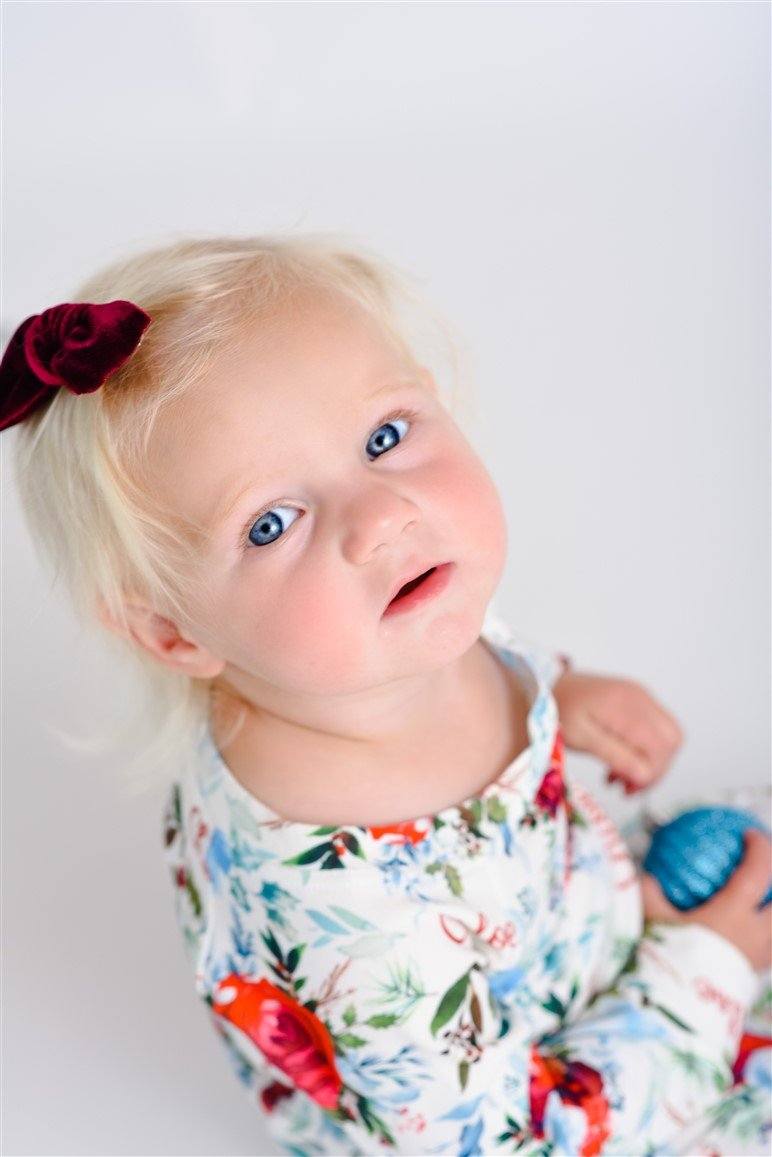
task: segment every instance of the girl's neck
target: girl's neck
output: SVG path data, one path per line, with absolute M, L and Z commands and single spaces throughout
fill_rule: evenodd
M 382 738 L 376 743 L 307 728 L 251 710 L 246 702 L 220 695 L 220 711 L 212 715 L 213 738 L 231 771 L 243 786 L 282 817 L 315 823 L 387 823 L 415 815 L 428 814 L 475 794 L 502 771 L 528 744 L 527 723 L 528 703 L 525 691 L 515 676 L 480 638 L 464 656 L 455 681 L 447 684 L 451 697 L 429 702 L 421 725 Z M 244 725 L 230 741 L 228 734 L 240 707 L 245 708 Z
M 390 761 L 401 747 L 420 745 L 425 737 L 434 737 L 439 726 L 456 712 L 465 710 L 469 703 L 470 693 L 478 685 L 481 666 L 490 663 L 480 638 L 453 662 L 435 669 L 335 697 L 323 697 L 300 694 L 290 695 L 252 674 L 228 665 L 212 685 L 213 701 L 222 720 L 244 714 L 244 726 L 266 743 L 298 750 L 309 743 L 317 753 L 328 751 L 337 759 L 348 756 L 359 761 Z

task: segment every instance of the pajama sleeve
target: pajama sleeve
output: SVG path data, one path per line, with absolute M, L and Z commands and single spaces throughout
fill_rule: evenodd
M 568 1152 L 661 1155 L 678 1153 L 678 1133 L 718 1100 L 722 1092 L 732 1085 L 732 1068 L 747 1013 L 757 993 L 760 979 L 745 956 L 727 939 L 701 924 L 675 925 L 651 923 L 614 985 L 594 997 L 579 1017 L 543 1038 L 534 1046 L 531 1097 L 532 1129 Z
M 239 1047 L 239 1043 L 212 1011 L 204 970 L 209 949 L 208 941 L 212 922 L 209 878 L 204 864 L 193 853 L 189 846 L 190 835 L 182 823 L 182 806 L 183 794 L 179 784 L 173 783 L 167 798 L 163 822 L 164 860 L 171 877 L 174 913 L 179 931 L 182 937 L 183 951 L 194 977 L 196 994 L 201 998 L 215 1034 L 223 1046 L 227 1060 L 234 1074 L 253 1100 L 258 1096 L 258 1070 L 252 1057 Z

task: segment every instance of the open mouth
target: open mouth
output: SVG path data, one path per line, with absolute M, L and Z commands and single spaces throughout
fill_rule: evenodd
M 444 590 L 449 580 L 454 563 L 445 563 L 432 567 L 403 585 L 387 606 L 384 612 L 384 616 L 408 611 L 419 606 Z
M 418 587 L 423 581 L 437 569 L 435 566 L 415 578 L 400 588 L 392 602 L 394 602 Z

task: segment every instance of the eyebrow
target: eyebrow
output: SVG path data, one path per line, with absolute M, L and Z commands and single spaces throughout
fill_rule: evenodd
M 239 490 L 235 495 L 227 497 L 220 503 L 210 516 L 205 525 L 207 530 L 211 531 L 223 524 L 237 507 L 246 494 L 253 490 L 256 484 L 253 480 L 247 486 Z M 401 391 L 414 382 L 414 378 L 411 377 L 396 381 L 392 378 L 378 387 L 364 398 L 365 403 L 382 395 L 390 395 Z

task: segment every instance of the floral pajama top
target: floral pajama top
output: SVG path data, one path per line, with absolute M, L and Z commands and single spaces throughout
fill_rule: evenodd
M 281 819 L 236 781 L 207 733 L 201 748 L 201 766 L 172 782 L 164 819 L 166 857 L 171 868 L 177 916 L 199 994 L 239 1076 L 281 1153 L 409 1155 L 766 1153 L 770 1152 L 768 987 L 733 943 L 704 926 L 651 924 L 645 934 L 635 862 L 615 826 L 585 789 L 565 776 L 563 742 L 551 687 L 560 670 L 557 658 L 517 639 L 490 606 L 480 637 L 522 680 L 530 697 L 529 746 L 482 793 L 438 813 L 383 827 L 321 826 Z

